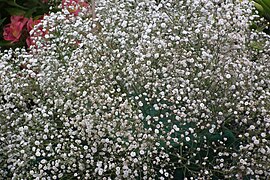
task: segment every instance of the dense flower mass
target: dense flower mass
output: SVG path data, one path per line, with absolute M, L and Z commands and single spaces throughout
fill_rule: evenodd
M 67 10 L 45 16 L 42 22 L 33 28 L 33 34 L 48 31 L 44 37 L 34 36 L 33 40 L 37 48 L 32 47 L 30 53 L 19 49 L 6 51 L 0 55 L 0 155 L 0 174 L 3 178 L 24 179 L 155 179 L 208 179 L 212 178 L 221 179 L 231 178 L 264 179 L 270 176 L 270 71 L 269 36 L 263 33 L 253 31 L 249 27 L 253 9 L 248 0 L 239 1 L 199 0 L 169 0 L 165 2 L 125 0 L 100 0 L 97 4 L 97 18 L 93 20 L 91 14 L 84 10 L 76 14 Z

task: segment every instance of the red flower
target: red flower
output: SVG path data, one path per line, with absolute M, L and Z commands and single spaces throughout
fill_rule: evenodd
M 89 4 L 86 2 L 78 0 L 62 0 L 62 8 L 67 8 L 67 9 L 70 13 L 75 15 L 76 16 L 77 16 L 79 12 L 80 12 L 83 7 L 85 8 L 89 8 Z
M 41 22 L 41 19 L 35 20 L 34 20 L 31 18 L 30 18 L 27 23 L 27 31 L 30 32 L 33 28 L 34 26 Z
M 10 19 L 11 19 L 11 23 L 20 22 L 24 23 L 24 24 L 29 20 L 23 16 L 11 16 Z
M 35 45 L 35 44 L 31 38 L 32 37 L 28 37 L 26 40 L 27 46 L 30 47 L 31 45 Z
M 32 18 L 29 19 L 26 26 L 27 28 L 27 30 L 30 34 L 30 32 L 33 28 L 36 25 L 40 23 L 43 18 L 42 16 L 41 18 L 37 20 L 33 20 Z M 47 31 L 43 32 L 42 30 L 44 29 L 40 26 L 39 28 L 38 26 L 38 31 L 35 32 L 34 36 L 39 36 L 43 37 L 49 32 Z M 35 44 L 32 39 L 33 36 L 30 35 L 26 40 L 27 46 L 30 47 L 31 45 L 35 45 Z
M 19 40 L 21 36 L 22 29 L 23 29 L 25 25 L 28 20 L 28 19 L 22 16 L 11 16 L 11 23 L 5 25 L 3 34 L 4 40 L 9 41 L 11 41 L 13 43 L 19 41 Z

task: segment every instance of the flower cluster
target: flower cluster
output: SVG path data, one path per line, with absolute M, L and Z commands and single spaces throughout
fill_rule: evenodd
M 7 50 L 0 55 L 0 156 L 0 173 L 4 178 L 23 179 L 171 179 L 207 179 L 214 178 L 219 179 L 234 178 L 263 179 L 270 176 L 270 56 L 269 52 L 270 46 L 269 35 L 249 29 L 249 24 L 252 19 L 252 6 L 248 0 L 239 1 L 199 0 L 169 0 L 158 3 L 154 1 L 115 0 L 101 0 L 96 4 L 97 16 L 94 20 L 85 10 L 75 16 L 76 8 L 64 8 L 62 12 L 52 13 L 32 29 L 34 34 L 46 29 L 49 33 L 43 38 L 36 36 L 33 39 L 37 47 L 28 52 L 22 49 Z
M 37 19 L 29 18 L 27 18 L 23 16 L 11 16 L 10 19 L 11 23 L 4 25 L 3 39 L 11 43 L 12 44 L 20 41 L 21 40 L 26 41 L 27 46 L 30 47 L 31 45 L 35 45 L 35 44 L 32 39 L 33 37 L 30 32 L 33 28 L 36 25 L 40 23 L 43 19 L 44 15 Z M 67 13 L 73 14 L 78 17 L 79 12 L 84 11 L 89 11 L 89 5 L 87 2 L 80 0 L 73 0 L 65 1 L 67 0 L 62 0 L 62 9 L 63 9 L 69 12 Z M 44 37 L 47 32 L 48 31 L 44 31 L 44 32 L 37 34 L 34 35 Z M 46 3 L 48 2 L 43 2 Z M 41 27 L 40 30 L 42 29 Z
M 80 16 L 86 15 L 91 13 L 90 9 L 90 5 L 85 1 L 81 0 L 73 0 L 65 1 L 67 0 L 62 0 L 61 8 L 63 13 L 67 15 L 67 14 L 71 17 L 67 17 L 64 19 L 68 18 L 72 18 L 74 16 L 78 16 L 80 12 L 81 13 Z M 28 47 L 30 47 L 30 45 L 34 45 L 37 49 L 37 45 L 35 44 L 35 40 L 37 39 L 42 40 L 40 39 L 46 40 L 49 35 L 45 38 L 45 35 L 49 33 L 49 29 L 53 32 L 55 33 L 61 28 L 58 21 L 58 26 L 55 26 L 55 22 L 48 24 L 49 23 L 45 21 L 43 25 L 39 21 L 33 25 L 37 25 L 36 30 L 34 30 L 34 31 L 29 38 L 29 42 L 31 43 L 26 42 L 29 44 Z M 60 16 L 59 19 L 63 18 L 64 17 Z M 51 16 L 54 16 L 54 13 L 52 13 Z M 45 17 L 48 19 L 51 17 Z M 32 30 L 34 26 L 32 26 L 31 29 Z M 59 16 L 61 13 L 59 14 L 58 12 Z M 79 41 L 75 42 L 78 43 L 78 42 Z M 37 24 L 40 23 L 39 25 Z M 50 28 L 51 26 L 51 30 Z
M 11 16 L 11 23 L 5 25 L 3 35 L 4 40 L 9 41 L 12 43 L 18 42 L 21 38 L 22 36 L 26 36 L 26 42 L 29 48 L 33 43 L 31 41 L 29 34 L 29 33 L 33 28 L 35 24 L 36 26 L 39 22 L 40 24 L 41 19 L 35 20 L 34 20 L 31 18 L 29 19 L 22 16 Z
M 77 14 L 83 10 L 84 9 L 82 8 L 87 9 L 89 8 L 89 4 L 87 2 L 80 0 L 62 0 L 62 8 L 68 8 L 66 9 L 70 12 L 69 13 L 76 15 L 75 16 L 79 15 Z

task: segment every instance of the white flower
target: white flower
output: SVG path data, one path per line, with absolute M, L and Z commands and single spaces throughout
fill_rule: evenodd
M 183 165 L 183 158 L 187 166 L 195 162 L 202 170 L 185 170 L 196 177 L 208 180 L 216 171 L 221 172 L 223 178 L 239 178 L 234 174 L 240 169 L 243 174 L 253 174 L 259 178 L 269 174 L 268 155 L 270 145 L 266 138 L 270 125 L 268 104 L 270 98 L 269 87 L 269 37 L 262 32 L 259 33 L 247 27 L 253 12 L 250 1 L 218 1 L 214 0 L 188 1 L 162 1 L 158 3 L 151 1 L 124 1 L 100 0 L 96 3 L 96 21 L 85 11 L 76 16 L 64 12 L 49 13 L 38 27 L 34 27 L 32 36 L 38 33 L 38 29 L 48 32 L 45 39 L 38 35 L 35 39 L 37 46 L 28 50 L 18 49 L 0 51 L 0 141 L 0 154 L 6 154 L 0 161 L 4 168 L 0 169 L 0 174 L 6 178 L 20 179 L 47 178 L 60 178 L 67 174 L 75 175 L 79 179 L 99 178 L 136 179 L 139 175 L 143 179 L 156 179 L 162 172 L 162 179 L 172 179 L 176 168 Z M 253 42 L 261 42 L 263 50 L 254 49 Z M 198 158 L 198 152 L 213 152 L 202 158 Z M 214 162 L 209 156 L 213 153 L 217 155 Z M 58 174 L 51 177 L 47 174 Z
M 136 153 L 134 152 L 132 152 L 130 153 L 131 157 L 135 157 L 136 155 Z
M 190 137 L 187 137 L 185 138 L 188 143 L 190 141 Z

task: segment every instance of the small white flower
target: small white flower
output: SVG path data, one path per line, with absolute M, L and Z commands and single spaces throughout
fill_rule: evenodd
M 166 28 L 167 27 L 165 23 L 161 23 L 161 27 L 164 28 Z
M 253 141 L 255 145 L 257 145 L 261 142 L 260 141 L 256 139 L 256 140 Z
M 136 155 L 136 153 L 134 152 L 132 152 L 130 153 L 131 157 L 135 157 Z
M 147 167 L 147 165 L 143 165 L 143 169 L 145 172 L 148 168 Z
M 264 133 L 261 133 L 261 137 L 266 137 L 266 133 L 262 132 Z
M 41 154 L 40 151 L 36 151 L 35 155 L 38 157 L 42 155 Z
M 231 77 L 231 75 L 230 74 L 226 74 L 225 78 L 226 77 L 228 79 L 232 78 Z

